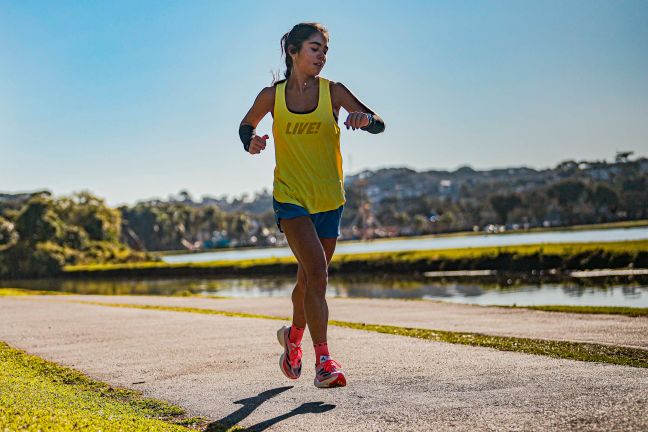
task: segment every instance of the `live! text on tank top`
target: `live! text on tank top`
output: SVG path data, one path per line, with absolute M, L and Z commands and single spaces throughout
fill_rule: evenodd
M 292 113 L 287 109 L 285 94 L 286 81 L 277 84 L 274 108 L 273 135 L 276 161 L 273 196 L 278 202 L 295 204 L 304 207 L 311 214 L 339 208 L 345 201 L 340 143 L 340 130 L 334 117 L 330 93 L 329 80 L 319 77 L 319 95 L 317 107 L 313 112 L 302 114 Z

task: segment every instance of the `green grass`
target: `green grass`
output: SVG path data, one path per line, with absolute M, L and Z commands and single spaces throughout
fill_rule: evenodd
M 531 245 L 520 245 L 493 247 L 459 248 L 450 249 L 368 253 L 358 254 L 341 254 L 333 257 L 332 266 L 351 263 L 370 262 L 381 262 L 393 264 L 407 264 L 423 262 L 468 260 L 476 260 L 488 258 L 495 258 L 502 255 L 525 256 L 532 256 L 539 255 L 548 256 L 571 257 L 579 254 L 601 252 L 611 254 L 635 254 L 639 252 L 648 252 L 648 239 L 638 241 L 587 243 L 554 243 Z M 103 264 L 64 266 L 64 272 L 70 274 L 78 272 L 91 273 L 98 273 L 119 270 L 186 269 L 219 268 L 234 268 L 243 272 L 247 269 L 256 267 L 293 265 L 297 263 L 294 257 L 273 258 L 240 260 L 229 260 L 193 263 L 138 262 L 121 264 Z
M 0 288 L 0 297 L 5 296 L 13 296 L 36 295 L 70 295 L 74 293 L 61 292 L 57 291 L 50 291 L 34 290 L 18 288 Z
M 207 422 L 202 418 L 187 418 L 182 408 L 157 400 L 143 397 L 136 391 L 111 387 L 104 383 L 93 380 L 79 372 L 69 368 L 63 367 L 10 347 L 4 341 L 0 343 L 0 430 L 8 431 L 21 430 L 38 431 L 42 430 L 63 431 L 188 431 L 186 427 L 179 425 L 196 426 Z
M 559 312 L 585 314 L 601 314 L 620 315 L 632 317 L 648 317 L 648 308 L 621 307 L 617 306 L 583 306 L 561 305 L 547 305 L 525 306 L 505 306 L 498 306 L 496 307 L 511 308 L 515 308 L 536 310 L 550 312 Z
M 39 295 L 86 295 L 72 292 L 51 291 L 26 289 L 20 288 L 0 288 L 0 297 L 5 296 L 16 296 Z M 200 294 L 195 294 L 188 290 L 181 290 L 183 291 L 178 291 L 169 296 L 158 296 L 161 297 L 192 297 L 214 299 L 229 299 L 232 297 Z
M 211 309 L 188 307 L 162 306 L 158 305 L 144 305 L 124 303 L 110 303 L 86 301 L 70 301 L 75 303 L 124 308 L 130 308 L 150 310 L 158 310 L 178 312 L 194 313 L 216 315 L 220 315 L 230 317 L 251 318 L 275 320 L 288 320 L 291 318 L 259 314 L 254 314 L 238 312 L 222 311 Z
M 121 270 L 142 270 L 155 269 L 178 268 L 190 268 L 194 269 L 207 268 L 229 267 L 234 266 L 241 269 L 258 266 L 274 265 L 279 264 L 296 264 L 297 260 L 293 257 L 287 257 L 283 258 L 271 258 L 243 260 L 227 260 L 207 262 L 189 263 L 168 263 L 155 261 L 126 263 L 122 264 L 102 264 L 80 265 L 71 265 L 63 267 L 65 273 L 100 271 Z
M 629 253 L 641 251 L 648 251 L 648 239 L 639 241 L 590 243 L 554 243 L 531 245 L 519 245 L 492 247 L 460 248 L 432 250 L 374 253 L 341 255 L 334 257 L 333 261 L 360 261 L 369 261 L 379 259 L 390 259 L 395 262 L 412 262 L 424 260 L 443 260 L 475 259 L 486 257 L 494 257 L 501 254 L 530 255 L 538 254 L 547 255 L 568 256 L 587 252 L 600 251 L 612 253 Z
M 587 343 L 487 335 L 476 333 L 459 332 L 359 323 L 343 321 L 329 321 L 329 325 L 334 326 L 416 338 L 449 343 L 491 348 L 503 351 L 511 351 L 580 361 L 599 362 L 643 368 L 648 368 L 648 350 L 591 343 Z M 219 315 L 231 317 L 254 318 L 287 321 L 291 318 L 266 315 L 221 311 L 210 309 L 148 305 L 119 304 L 78 301 L 78 303 L 115 307 L 169 311 Z
M 589 362 L 598 362 L 644 368 L 648 368 L 648 350 L 606 345 L 600 344 L 525 338 L 493 336 L 476 333 L 455 332 L 438 330 L 426 329 L 336 321 L 330 321 L 329 325 L 376 332 L 417 338 L 441 342 L 491 348 L 503 351 L 510 351 L 573 360 Z

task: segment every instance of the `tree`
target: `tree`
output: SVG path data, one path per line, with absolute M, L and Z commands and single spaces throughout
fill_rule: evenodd
M 524 196 L 523 207 L 527 209 L 532 219 L 539 225 L 543 223 L 547 215 L 549 202 L 547 196 L 543 190 L 533 190 Z
M 121 228 L 121 216 L 120 212 L 107 206 L 104 200 L 93 195 L 89 192 L 84 191 L 73 194 L 71 197 L 63 197 L 56 202 L 55 209 L 59 216 L 66 224 L 78 226 L 86 232 L 90 240 L 97 241 L 107 241 L 113 243 L 118 243 L 120 238 Z
M 60 271 L 64 263 L 64 255 L 59 251 L 45 245 L 52 245 L 61 240 L 65 230 L 62 223 L 52 209 L 52 201 L 46 197 L 36 197 L 29 200 L 19 214 L 16 220 L 15 227 L 17 234 L 17 241 L 3 251 L 0 266 L 0 275 L 11 277 L 17 277 L 24 276 L 37 277 L 56 274 Z
M 566 216 L 567 223 L 571 225 L 573 218 L 573 209 L 575 204 L 579 201 L 586 191 L 586 187 L 582 182 L 578 181 L 567 180 L 567 181 L 560 182 L 550 186 L 547 192 L 548 196 L 556 200 L 563 210 Z
M 57 201 L 42 195 L 30 198 L 17 215 L 13 224 L 0 219 L 0 238 L 9 237 L 9 242 L 0 241 L 0 277 L 43 277 L 59 274 L 65 264 L 104 262 L 120 262 L 147 259 L 145 255 L 135 253 L 114 239 L 119 233 L 120 216 L 118 212 L 105 206 L 103 201 L 87 193 L 83 193 L 69 198 L 62 198 Z M 94 237 L 89 236 L 88 229 Z M 62 220 L 60 215 L 67 220 Z
M 49 241 L 60 237 L 63 231 L 60 220 L 51 208 L 52 204 L 51 200 L 44 198 L 35 198 L 30 200 L 19 214 L 15 224 L 15 228 L 18 233 L 21 242 L 25 243 L 29 243 L 34 245 L 39 242 Z
M 619 201 L 617 194 L 609 187 L 603 184 L 598 184 L 589 197 L 589 201 L 594 207 L 597 216 L 604 212 L 614 213 L 618 205 Z
M 515 194 L 503 195 L 492 195 L 489 200 L 493 209 L 498 216 L 499 222 L 501 224 L 506 224 L 508 215 L 512 210 L 520 205 L 522 201 L 519 196 Z
M 17 242 L 19 237 L 14 225 L 6 219 L 0 217 L 0 251 L 7 249 L 12 246 Z

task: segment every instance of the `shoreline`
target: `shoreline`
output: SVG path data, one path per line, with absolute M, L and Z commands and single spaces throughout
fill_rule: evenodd
M 648 317 L 648 308 L 644 307 L 614 306 L 568 305 L 553 304 L 541 305 L 519 305 L 458 303 L 439 300 L 413 299 L 398 299 L 382 298 L 378 300 L 411 301 L 424 301 L 449 305 L 459 305 L 480 308 L 495 308 L 535 310 L 547 312 L 604 315 L 618 315 L 630 317 Z M 0 287 L 0 297 L 31 296 L 51 296 L 73 296 L 104 297 L 108 298 L 123 296 L 125 294 L 83 294 L 72 292 L 34 290 L 23 288 L 10 288 Z M 238 298 L 232 297 L 215 296 L 182 292 L 181 294 L 171 295 L 156 295 L 155 298 L 193 298 L 213 300 L 234 300 Z M 372 298 L 356 297 L 336 297 L 335 300 L 373 300 Z M 150 297 L 150 294 L 130 294 L 125 297 Z
M 648 268 L 648 240 L 637 241 L 589 243 L 560 243 L 490 247 L 394 252 L 381 252 L 361 254 L 346 254 L 334 256 L 329 268 L 329 275 L 381 274 L 422 276 L 425 272 L 494 271 L 497 274 L 488 274 L 483 277 L 497 278 L 499 273 L 520 275 L 532 279 L 540 276 L 550 279 L 562 278 L 574 271 L 633 269 Z M 121 277 L 163 277 L 200 276 L 236 277 L 291 275 L 297 271 L 297 263 L 294 257 L 230 260 L 190 263 L 168 263 L 157 261 L 116 264 L 98 264 L 66 266 L 60 276 L 68 278 Z M 648 279 L 648 274 L 632 274 L 591 275 L 597 277 L 604 276 L 612 278 Z
M 538 227 L 526 229 L 513 230 L 509 230 L 498 233 L 490 233 L 483 231 L 461 231 L 422 235 L 420 236 L 407 236 L 389 237 L 370 239 L 365 241 L 357 239 L 347 239 L 338 241 L 338 244 L 377 243 L 406 240 L 463 237 L 486 235 L 499 236 L 497 235 L 525 234 L 549 232 L 563 232 L 593 230 L 599 229 L 602 230 L 632 228 L 648 227 L 648 219 L 641 219 L 639 220 L 593 224 L 552 227 Z M 195 254 L 225 252 L 242 251 L 249 249 L 255 249 L 259 246 L 232 247 L 198 250 L 186 250 L 151 251 L 150 254 L 160 257 L 186 254 L 188 255 Z M 274 247 L 267 247 L 268 250 Z

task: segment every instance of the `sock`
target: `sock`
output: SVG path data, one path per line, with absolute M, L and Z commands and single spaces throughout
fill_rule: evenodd
M 314 344 L 314 345 L 316 357 L 316 365 L 319 365 L 322 361 L 322 357 L 330 357 L 330 354 L 329 354 L 327 342 L 320 342 L 322 343 Z
M 301 342 L 305 328 L 299 328 L 292 324 L 290 328 L 289 335 L 289 340 L 291 343 L 298 344 Z

